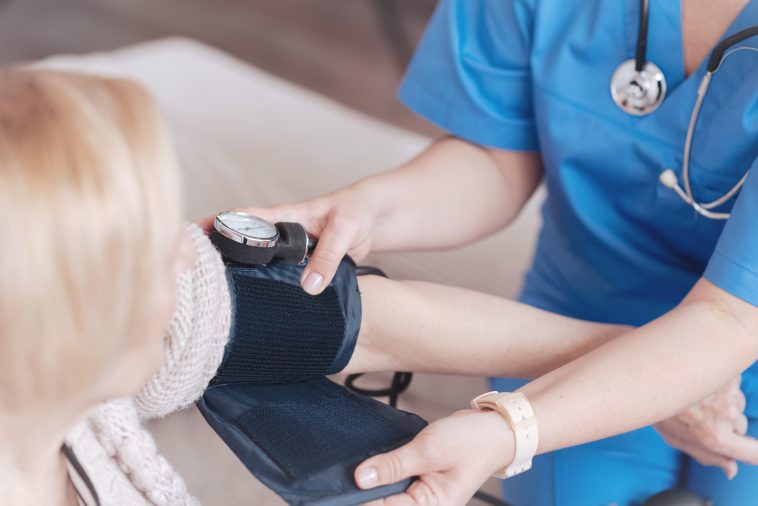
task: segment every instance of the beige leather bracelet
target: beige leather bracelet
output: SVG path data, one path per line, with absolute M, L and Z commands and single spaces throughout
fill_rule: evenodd
M 501 414 L 511 427 L 515 436 L 515 449 L 513 461 L 502 470 L 493 476 L 503 479 L 511 477 L 531 469 L 532 465 L 532 460 L 537 451 L 539 439 L 538 433 L 537 418 L 528 400 L 524 394 L 519 392 L 511 393 L 502 393 L 493 391 L 481 395 L 471 401 L 471 408 L 476 409 L 485 409 L 497 411 Z

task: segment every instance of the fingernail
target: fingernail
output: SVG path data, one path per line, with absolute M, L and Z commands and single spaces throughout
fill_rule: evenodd
M 368 467 L 359 471 L 357 478 L 358 485 L 362 488 L 368 488 L 376 484 L 378 480 L 378 474 L 376 468 L 372 467 Z
M 306 277 L 302 284 L 304 290 L 310 294 L 315 295 L 320 287 L 322 283 L 324 278 L 319 274 L 314 272 L 310 272 Z

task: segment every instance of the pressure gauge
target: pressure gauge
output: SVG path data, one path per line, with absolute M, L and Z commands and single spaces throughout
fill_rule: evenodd
M 267 248 L 275 247 L 276 243 L 279 238 L 279 233 L 276 227 L 272 224 L 260 218 L 245 213 L 232 211 L 219 213 L 216 217 L 214 227 L 221 235 L 238 243 L 253 246 Z
M 248 265 L 261 265 L 277 262 L 296 264 L 303 263 L 315 247 L 316 241 L 308 236 L 303 226 L 299 224 L 282 222 L 274 224 L 255 216 L 246 213 L 234 211 L 227 211 L 217 214 L 214 223 L 214 229 L 210 235 L 211 240 L 225 259 Z

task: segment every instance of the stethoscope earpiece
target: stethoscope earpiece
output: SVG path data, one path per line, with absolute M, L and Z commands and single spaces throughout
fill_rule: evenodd
M 678 178 L 672 168 L 667 168 L 659 174 L 659 181 L 663 186 L 672 190 L 687 204 L 693 208 L 697 213 L 706 218 L 714 220 L 724 220 L 729 218 L 730 213 L 724 213 L 714 212 L 710 210 L 716 204 L 721 204 L 717 201 L 707 204 L 703 204 L 696 202 L 692 196 L 680 186 Z M 741 181 L 735 188 L 738 189 L 741 185 Z M 731 195 L 731 191 L 730 194 L 725 195 L 728 199 Z M 737 191 L 733 188 L 734 194 Z M 721 200 L 725 200 L 723 196 Z
M 660 183 L 664 186 L 670 189 L 674 189 L 679 187 L 678 179 L 675 173 L 672 169 L 668 168 L 659 174 L 659 179 Z
M 687 204 L 692 205 L 693 201 L 682 188 L 679 183 L 679 180 L 673 169 L 668 168 L 659 174 L 659 181 L 663 186 L 672 190 Z

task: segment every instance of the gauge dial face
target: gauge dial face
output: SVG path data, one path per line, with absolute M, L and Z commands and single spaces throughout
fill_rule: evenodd
M 265 220 L 243 213 L 230 211 L 221 213 L 216 217 L 224 226 L 238 233 L 250 238 L 264 240 L 268 240 L 277 238 L 278 232 L 275 226 Z

